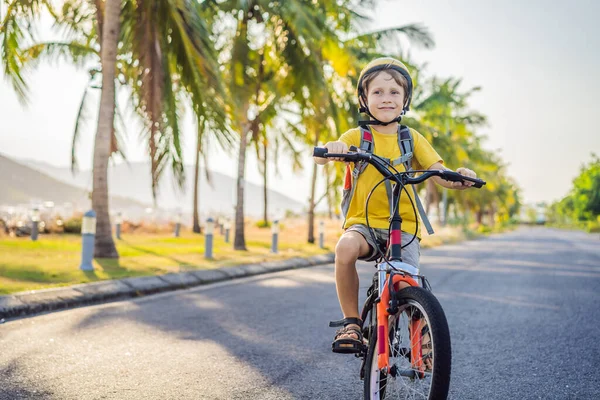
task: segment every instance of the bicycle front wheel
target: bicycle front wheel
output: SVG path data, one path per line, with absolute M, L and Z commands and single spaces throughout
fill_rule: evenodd
M 451 370 L 451 349 L 450 336 L 447 321 L 441 305 L 432 293 L 419 287 L 409 287 L 394 294 L 400 305 L 397 313 L 389 317 L 388 332 L 387 337 L 381 338 L 376 334 L 369 339 L 369 347 L 365 366 L 364 389 L 365 399 L 372 400 L 395 399 L 446 399 L 448 394 Z M 390 350 L 389 371 L 379 371 L 377 357 L 378 341 L 385 340 Z

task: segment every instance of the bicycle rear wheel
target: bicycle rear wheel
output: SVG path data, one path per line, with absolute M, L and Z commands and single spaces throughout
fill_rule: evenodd
M 448 394 L 451 370 L 451 346 L 448 325 L 443 309 L 431 292 L 416 286 L 400 290 L 395 295 L 400 304 L 397 313 L 389 317 L 388 334 L 385 338 L 379 338 L 373 329 L 374 336 L 369 339 L 369 347 L 365 366 L 364 389 L 365 399 L 372 400 L 395 399 L 446 399 Z M 377 351 L 379 340 L 386 340 L 390 350 L 390 368 L 387 372 L 378 370 Z

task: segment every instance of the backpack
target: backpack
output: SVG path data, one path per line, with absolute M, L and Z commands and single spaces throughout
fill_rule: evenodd
M 344 226 L 351 201 L 354 193 L 357 180 L 367 166 L 368 162 L 356 162 L 353 170 L 348 163 L 346 170 L 341 208 L 344 218 Z M 387 160 L 394 166 L 401 164 L 405 167 L 406 171 L 411 171 L 412 167 L 411 163 L 414 149 L 412 133 L 408 127 L 403 125 L 399 125 L 398 130 L 398 145 L 401 152 L 401 156 L 394 160 Z M 369 127 L 360 126 L 361 134 L 360 151 L 370 153 L 374 153 L 374 142 L 372 133 Z M 418 211 L 422 221 L 430 235 L 434 233 L 430 222 L 426 214 L 423 206 L 418 196 L 416 189 L 413 184 L 414 198 Z M 392 194 L 392 183 L 388 180 L 385 181 L 387 195 L 390 209 L 390 217 L 393 213 Z

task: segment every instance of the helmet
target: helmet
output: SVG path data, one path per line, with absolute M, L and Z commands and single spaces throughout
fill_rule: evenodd
M 359 112 L 365 112 L 373 118 L 367 107 L 366 94 L 363 89 L 363 80 L 366 75 L 378 71 L 393 69 L 401 73 L 406 79 L 408 84 L 407 99 L 403 107 L 402 113 L 399 118 L 409 110 L 412 97 L 413 85 L 412 79 L 407 67 L 400 61 L 391 57 L 382 57 L 373 60 L 364 67 L 359 76 L 357 90 L 360 108 Z M 388 123 L 395 122 L 398 118 Z

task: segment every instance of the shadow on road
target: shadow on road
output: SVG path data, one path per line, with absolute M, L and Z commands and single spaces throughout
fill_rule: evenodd
M 93 329 L 97 326 L 109 324 L 112 319 L 125 319 L 143 323 L 170 334 L 181 340 L 200 341 L 218 345 L 228 355 L 259 373 L 264 379 L 268 388 L 290 394 L 290 398 L 306 398 L 351 399 L 362 394 L 362 383 L 358 377 L 359 362 L 355 357 L 330 353 L 334 330 L 328 327 L 329 320 L 342 318 L 337 302 L 332 267 L 318 267 L 310 270 L 311 274 L 294 275 L 288 272 L 282 275 L 257 277 L 240 284 L 227 285 L 182 292 L 159 298 L 147 298 L 136 302 L 138 307 L 124 311 L 111 308 L 101 309 L 71 329 Z M 220 371 L 218 360 L 210 366 L 213 374 L 227 376 L 233 372 L 227 369 Z M 343 379 L 330 380 L 333 373 L 339 373 L 341 367 L 352 372 Z M 255 399 L 266 389 L 262 388 L 255 392 L 244 392 L 242 398 Z M 233 384 L 230 388 L 232 396 L 240 396 Z M 371 269 L 363 280 L 369 283 Z M 323 387 L 331 388 L 324 398 Z M 311 305 L 311 299 L 324 299 Z
M 21 371 L 16 361 L 12 361 L 8 365 L 0 367 L 0 374 L 3 383 L 0 387 L 0 399 L 3 400 L 30 399 L 45 399 L 52 398 L 52 393 L 44 389 L 38 387 L 38 382 L 34 382 L 25 371 Z

